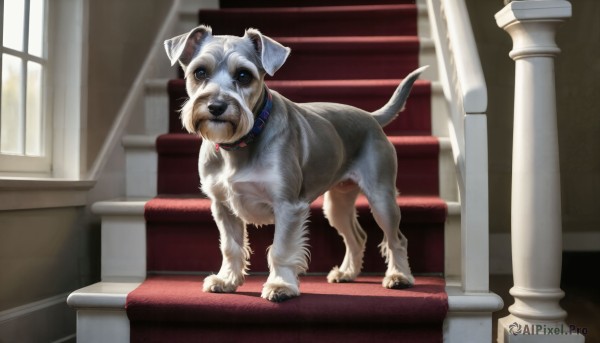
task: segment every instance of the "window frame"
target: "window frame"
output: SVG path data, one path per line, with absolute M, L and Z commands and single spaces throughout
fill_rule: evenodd
M 52 137 L 52 169 L 50 173 L 21 172 L 17 173 L 0 173 L 0 211 L 81 206 L 87 205 L 89 192 L 96 184 L 97 180 L 90 178 L 85 167 L 87 102 L 88 34 L 88 26 L 89 0 L 51 0 L 46 3 L 48 12 L 47 51 L 49 58 L 49 67 L 48 83 L 47 104 L 52 117 L 51 131 Z
M 3 37 L 4 2 L 9 0 L 0 0 L 0 16 L 1 20 L 0 31 L 0 58 L 5 54 L 19 58 L 23 64 L 22 71 L 23 71 L 22 100 L 26 104 L 27 74 L 27 62 L 34 62 L 42 65 L 42 92 L 40 101 L 41 113 L 40 137 L 41 145 L 41 156 L 18 154 L 0 153 L 0 176 L 13 176 L 48 177 L 52 175 L 53 148 L 52 143 L 53 134 L 52 130 L 53 116 L 49 95 L 52 77 L 49 34 L 50 26 L 50 8 L 52 1 L 44 0 L 44 23 L 42 33 L 42 58 L 24 51 L 29 49 L 28 43 L 30 27 L 30 0 L 25 0 L 23 18 L 23 51 L 16 50 L 4 46 Z M 0 69 L 0 77 L 2 74 L 2 69 Z

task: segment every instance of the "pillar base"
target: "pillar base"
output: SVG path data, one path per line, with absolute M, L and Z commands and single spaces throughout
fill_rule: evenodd
M 534 322 L 526 321 L 512 315 L 507 316 L 498 320 L 498 343 L 584 343 L 588 328 L 581 328 L 574 325 L 570 325 L 563 322 Z

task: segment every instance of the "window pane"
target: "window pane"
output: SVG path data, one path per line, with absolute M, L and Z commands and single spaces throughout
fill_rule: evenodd
M 3 54 L 2 59 L 2 82 L 1 107 L 0 152 L 14 154 L 23 154 L 23 138 L 22 91 L 22 60 L 11 55 Z
M 26 155 L 33 156 L 42 156 L 42 145 L 43 131 L 42 127 L 43 123 L 42 116 L 42 81 L 43 77 L 42 72 L 42 67 L 40 64 L 32 62 L 28 62 L 27 69 L 27 85 L 26 120 L 26 144 Z
M 5 0 L 4 3 L 3 30 L 3 45 L 6 47 L 22 51 L 23 49 L 24 12 L 24 0 Z
M 30 8 L 29 31 L 29 47 L 28 52 L 33 55 L 41 57 L 45 56 L 44 55 L 43 43 L 44 41 L 44 29 L 45 25 L 44 20 L 45 0 L 30 0 Z

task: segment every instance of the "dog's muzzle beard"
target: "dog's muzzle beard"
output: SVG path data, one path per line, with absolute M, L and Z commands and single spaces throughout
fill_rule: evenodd
M 247 146 L 259 136 L 267 122 L 272 108 L 272 95 L 269 89 L 265 86 L 255 107 L 255 111 L 250 111 L 244 102 L 239 103 L 236 97 L 228 98 L 228 101 L 214 101 L 208 96 L 198 97 L 193 101 L 188 101 L 182 109 L 182 121 L 188 132 L 198 134 L 204 139 L 215 143 L 215 149 L 236 150 Z
M 211 141 L 216 144 L 223 144 L 232 143 L 238 140 L 247 134 L 251 129 L 254 123 L 254 115 L 242 99 L 235 93 L 222 96 L 223 100 L 219 100 L 224 108 L 221 113 L 209 108 L 213 103 L 213 94 L 206 93 L 189 100 L 182 108 L 181 117 L 183 125 L 189 133 L 198 134 L 205 140 Z

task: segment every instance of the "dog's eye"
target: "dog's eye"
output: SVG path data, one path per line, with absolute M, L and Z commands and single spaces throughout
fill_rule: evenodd
M 247 70 L 243 69 L 237 71 L 235 75 L 235 79 L 240 85 L 245 86 L 249 85 L 252 82 L 253 78 L 252 74 Z
M 201 68 L 196 69 L 194 73 L 194 77 L 198 80 L 201 81 L 205 80 L 208 76 L 206 69 L 205 69 L 201 67 Z

